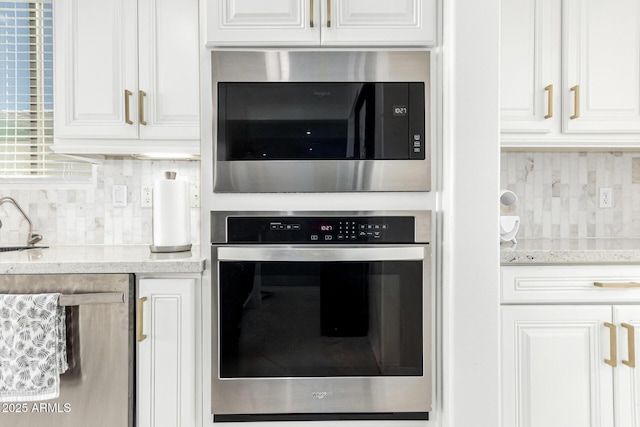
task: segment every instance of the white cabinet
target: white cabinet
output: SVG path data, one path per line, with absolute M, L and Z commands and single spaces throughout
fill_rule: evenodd
M 142 278 L 138 280 L 137 297 L 136 327 L 137 349 L 137 427 L 192 427 L 196 425 L 196 351 L 195 347 L 196 327 L 196 294 L 198 278 Z
M 436 45 L 436 0 L 269 0 L 223 0 L 217 1 L 207 0 L 206 5 L 207 47 L 224 46 L 340 46 Z
M 501 111 L 501 128 L 504 140 L 506 133 L 526 133 L 534 135 L 544 135 L 560 128 L 560 106 L 555 104 L 560 94 L 560 27 L 561 3 L 557 0 L 501 0 L 501 89 L 500 93 Z
M 563 88 L 563 131 L 569 133 L 589 133 L 593 132 L 608 133 L 640 133 L 640 3 L 636 0 L 618 0 L 613 4 L 606 0 L 564 0 L 563 20 L 564 30 L 563 48 L 566 52 L 564 57 Z
M 56 152 L 78 154 L 186 154 L 195 155 L 199 153 L 199 73 L 198 0 L 56 0 L 54 4 L 55 22 L 54 26 L 55 82 L 55 137 L 54 148 Z
M 602 0 L 502 0 L 501 33 L 501 122 L 503 146 L 597 146 L 610 148 L 618 146 L 640 146 L 640 3 L 635 0 L 623 0 L 613 3 Z
M 613 324 L 621 326 L 618 333 L 618 356 L 622 363 L 614 371 L 614 383 L 618 392 L 615 401 L 616 427 L 640 427 L 640 369 L 638 356 L 634 353 L 640 340 L 640 306 L 615 306 L 613 314 Z
M 640 336 L 640 288 L 634 287 L 640 280 L 640 266 L 546 266 L 542 267 L 516 266 L 502 267 L 501 347 L 502 355 L 502 427 L 554 427 L 560 425 L 564 427 L 640 427 L 640 376 L 636 367 L 635 344 Z
M 603 351 L 603 346 L 609 339 L 604 323 L 611 322 L 611 308 L 594 306 L 543 306 L 506 306 L 501 308 L 502 322 L 503 415 L 501 424 L 505 427 L 553 427 L 557 426 L 570 427 L 613 427 L 613 369 L 602 361 L 608 356 L 608 350 Z

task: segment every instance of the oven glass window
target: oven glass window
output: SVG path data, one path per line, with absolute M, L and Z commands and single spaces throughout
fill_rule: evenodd
M 422 261 L 374 261 L 370 262 L 220 262 L 219 293 L 219 372 L 221 378 L 270 377 L 388 376 L 422 375 L 423 355 L 422 348 L 423 326 Z
M 361 159 L 409 159 L 413 153 L 410 133 L 423 139 L 424 127 L 424 85 L 420 83 L 306 83 L 296 82 L 274 83 L 218 83 L 218 155 L 224 160 L 338 160 Z M 410 90 L 421 101 L 415 102 L 414 123 L 411 123 Z

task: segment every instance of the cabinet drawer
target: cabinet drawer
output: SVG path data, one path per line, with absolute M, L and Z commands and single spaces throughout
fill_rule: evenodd
M 640 301 L 640 265 L 567 265 L 563 266 L 501 266 L 501 303 L 506 304 L 516 303 L 520 304 L 535 303 L 615 303 L 636 302 Z

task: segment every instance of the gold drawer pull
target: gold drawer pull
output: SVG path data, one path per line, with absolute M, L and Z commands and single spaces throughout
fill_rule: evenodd
M 132 92 L 128 90 L 125 90 L 124 94 L 125 108 L 125 123 L 130 125 L 134 123 L 133 122 L 130 118 L 130 98 L 132 94 Z
M 610 359 L 605 359 L 604 362 L 609 365 L 615 368 L 617 365 L 617 336 L 616 331 L 617 329 L 615 325 L 605 321 L 604 326 L 608 328 L 610 332 Z
M 545 91 L 547 91 L 548 99 L 548 108 L 548 113 L 544 116 L 545 120 L 553 117 L 553 85 L 549 85 L 545 87 Z
M 636 368 L 635 359 L 635 330 L 634 326 L 626 323 L 622 323 L 621 326 L 627 330 L 628 336 L 628 360 L 623 360 L 622 363 L 632 368 Z
M 640 288 L 640 283 L 633 282 L 619 283 L 594 282 L 594 286 L 604 288 L 621 288 L 619 289 L 628 288 Z
M 144 341 L 148 337 L 143 332 L 143 308 L 144 304 L 147 300 L 147 297 L 142 297 L 138 299 L 137 306 L 137 341 L 140 342 Z
M 139 90 L 138 109 L 139 121 L 141 125 L 147 125 L 147 123 L 144 118 L 144 103 L 146 95 L 146 91 Z
M 327 27 L 331 27 L 331 0 L 327 0 Z
M 310 27 L 313 28 L 314 26 L 314 0 L 310 0 Z
M 580 88 L 578 84 L 574 86 L 569 89 L 574 92 L 574 113 L 570 118 L 571 120 L 576 119 L 580 117 Z

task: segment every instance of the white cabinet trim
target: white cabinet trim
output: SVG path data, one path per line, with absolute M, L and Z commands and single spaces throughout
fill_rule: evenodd
M 586 266 L 539 266 L 535 267 L 515 266 L 502 266 L 501 271 L 501 303 L 506 304 L 574 303 L 593 303 L 640 302 L 640 288 L 602 288 L 594 286 L 594 282 L 606 282 L 617 283 L 640 282 L 640 266 L 629 265 L 603 266 L 592 265 Z

